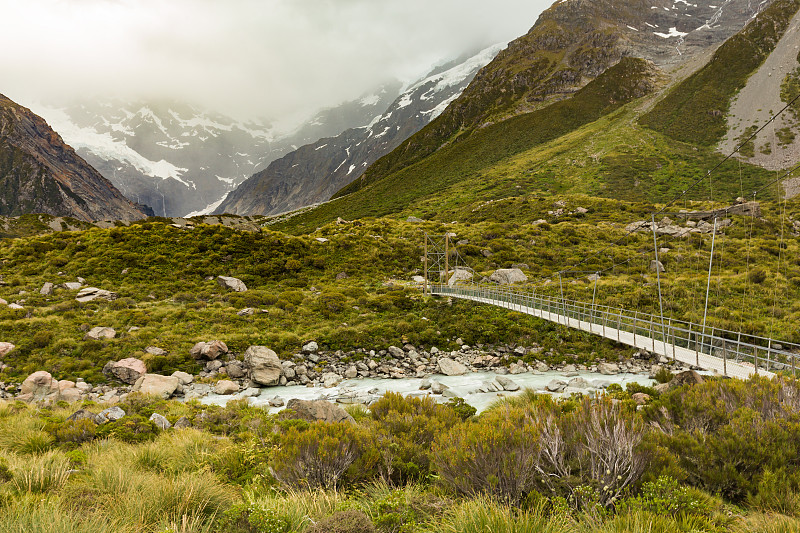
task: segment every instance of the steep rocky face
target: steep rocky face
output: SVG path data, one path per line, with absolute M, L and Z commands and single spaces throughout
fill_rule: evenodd
M 650 60 L 663 69 L 675 67 L 722 42 L 738 31 L 769 3 L 744 0 L 686 2 L 682 0 L 629 0 L 625 2 L 606 0 L 562 0 L 546 10 L 527 34 L 514 41 L 480 72 L 459 98 L 437 119 L 370 168 L 360 181 L 367 184 L 422 160 L 445 144 L 467 136 L 477 128 L 543 107 L 554 101 L 565 99 L 624 57 L 637 57 Z
M 327 200 L 337 191 L 361 175 L 368 167 L 438 116 L 457 97 L 479 69 L 488 63 L 505 45 L 499 44 L 439 68 L 410 86 L 386 108 L 384 113 L 375 116 L 365 127 L 348 129 L 334 137 L 324 138 L 300 148 L 271 163 L 266 169 L 254 175 L 243 183 L 222 202 L 214 212 L 247 215 L 261 214 L 266 215 L 279 213 Z
M 85 161 L 53 131 L 43 119 L 25 108 L 0 95 L 0 215 L 11 216 L 32 213 L 43 213 L 60 216 L 67 216 L 86 221 L 103 220 L 135 220 L 146 217 L 144 208 L 135 205 L 123 196 L 116 188 Z

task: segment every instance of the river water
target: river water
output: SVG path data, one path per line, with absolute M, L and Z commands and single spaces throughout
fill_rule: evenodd
M 520 386 L 520 390 L 515 392 L 478 392 L 477 390 L 484 382 L 493 380 L 498 374 L 491 372 L 473 372 L 460 376 L 431 375 L 428 379 L 448 386 L 451 391 L 481 412 L 499 397 L 507 397 L 519 394 L 526 388 L 558 397 L 577 392 L 588 394 L 595 394 L 611 383 L 616 383 L 625 388 L 626 384 L 633 382 L 648 386 L 654 384 L 654 380 L 650 379 L 647 373 L 634 374 L 628 373 L 609 375 L 587 372 L 572 373 L 567 377 L 564 372 L 551 371 L 542 373 L 525 373 L 505 376 Z M 253 405 L 268 408 L 270 412 L 277 412 L 284 407 L 269 407 L 269 400 L 277 396 L 287 401 L 291 399 L 312 400 L 324 399 L 349 403 L 361 403 L 378 397 L 389 391 L 398 392 L 404 395 L 424 396 L 433 394 L 428 390 L 422 392 L 419 388 L 423 380 L 419 378 L 391 379 L 363 378 L 343 381 L 339 386 L 331 388 L 300 386 L 302 385 L 267 387 L 262 389 L 258 396 L 249 397 L 248 401 Z M 558 379 L 568 382 L 575 377 L 580 377 L 588 382 L 589 387 L 581 389 L 569 387 L 563 393 L 550 393 L 544 387 L 553 380 Z M 199 399 L 202 404 L 225 405 L 229 400 L 243 398 L 242 394 L 230 395 L 218 395 L 213 393 Z M 434 395 L 438 401 L 449 401 L 448 397 Z

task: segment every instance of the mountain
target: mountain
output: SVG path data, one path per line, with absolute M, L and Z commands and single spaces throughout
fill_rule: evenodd
M 662 69 L 673 69 L 719 44 L 738 31 L 767 4 L 746 0 L 732 0 L 720 3 L 708 1 L 694 3 L 681 0 L 628 0 L 624 2 L 605 0 L 561 0 L 544 12 L 527 34 L 515 40 L 478 74 L 461 96 L 433 123 L 369 169 L 357 185 L 363 185 L 406 167 L 434 153 L 445 144 L 468 136 L 486 125 L 541 108 L 552 102 L 566 99 L 624 57 L 637 57 L 649 60 Z
M 115 187 L 84 160 L 40 117 L 0 94 L 0 215 L 12 216 L 30 213 L 40 213 L 71 217 L 85 221 L 106 220 L 120 220 L 127 221 L 145 218 L 146 207 L 135 205 L 123 196 Z
M 438 116 L 464 89 L 480 68 L 487 64 L 506 45 L 500 43 L 436 69 L 404 90 L 381 114 L 376 115 L 362 127 L 346 129 L 337 135 L 317 140 L 298 149 L 273 162 L 264 170 L 255 174 L 230 193 L 216 209 L 215 213 L 249 214 L 275 214 L 327 200 L 337 191 L 361 175 L 365 169 Z
M 724 142 L 743 137 L 735 131 L 761 126 L 744 122 L 741 108 L 769 116 L 800 91 L 797 47 L 800 0 L 782 0 L 750 5 L 734 1 L 723 4 L 645 4 L 636 0 L 615 5 L 599 0 L 564 0 L 543 13 L 528 34 L 515 41 L 475 76 L 473 82 L 439 117 L 374 164 L 361 177 L 339 191 L 327 203 L 276 222 L 275 228 L 301 233 L 335 219 L 390 215 L 455 220 L 481 220 L 483 206 L 508 198 L 557 193 L 584 194 L 644 202 L 667 201 L 686 191 L 688 199 L 725 197 L 725 202 L 759 189 L 776 177 L 748 156 L 776 150 L 759 139 L 735 158 L 725 160 Z M 773 138 L 787 142 L 800 137 L 794 112 L 782 116 L 791 123 L 785 132 L 777 124 Z M 794 160 L 781 153 L 780 169 L 800 160 L 800 150 L 795 149 Z M 692 185 L 714 167 L 714 182 Z M 761 193 L 766 199 L 775 193 L 768 190 Z
M 78 153 L 122 191 L 129 199 L 151 205 L 159 216 L 181 216 L 210 210 L 241 182 L 277 158 L 299 146 L 350 127 L 366 124 L 399 94 L 399 81 L 381 86 L 358 100 L 320 111 L 294 131 L 284 134 L 276 132 L 273 127 L 260 121 L 244 122 L 228 116 L 173 101 L 141 101 L 129 102 L 117 100 L 82 102 L 62 107 L 41 106 L 40 112 Z

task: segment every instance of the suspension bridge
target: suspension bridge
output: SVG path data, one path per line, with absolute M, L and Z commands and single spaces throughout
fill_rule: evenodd
M 475 274 L 451 243 L 452 233 L 438 236 L 425 235 L 424 256 L 424 291 L 432 295 L 462 299 L 497 306 L 593 334 L 625 345 L 655 353 L 668 359 L 730 377 L 746 379 L 753 375 L 774 377 L 778 371 L 796 373 L 796 359 L 800 354 L 800 344 L 739 331 L 725 330 L 706 324 L 706 317 L 714 251 L 713 246 L 717 230 L 717 217 L 712 213 L 714 220 L 711 255 L 709 262 L 705 307 L 701 324 L 664 315 L 661 300 L 661 268 L 655 222 L 646 226 L 653 231 L 653 254 L 655 258 L 660 312 L 657 314 L 599 304 L 594 299 L 597 288 L 598 272 L 589 277 L 595 284 L 591 302 L 569 299 L 564 296 L 560 271 L 558 279 L 559 296 L 547 295 L 542 288 L 528 285 L 503 285 L 473 282 Z M 436 283 L 428 283 L 432 276 Z

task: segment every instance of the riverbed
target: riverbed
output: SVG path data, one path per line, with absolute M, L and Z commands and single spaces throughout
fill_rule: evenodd
M 199 399 L 202 404 L 225 405 L 229 400 L 245 398 L 253 405 L 262 407 L 276 413 L 285 407 L 271 407 L 269 401 L 277 396 L 286 401 L 291 399 L 336 401 L 340 403 L 368 403 L 389 391 L 400 393 L 404 395 L 423 396 L 432 395 L 439 401 L 447 402 L 453 395 L 461 397 L 480 412 L 500 397 L 508 397 L 520 394 L 527 388 L 557 397 L 579 392 L 593 396 L 613 382 L 624 387 L 630 382 L 650 386 L 656 382 L 645 373 L 625 373 L 606 375 L 586 371 L 566 373 L 555 371 L 539 373 L 524 373 L 505 376 L 520 386 L 519 391 L 477 392 L 484 383 L 492 381 L 499 375 L 493 372 L 473 372 L 460 376 L 430 375 L 427 379 L 431 382 L 439 382 L 449 387 L 449 395 L 434 394 L 429 390 L 420 390 L 423 378 L 388 379 L 368 378 L 344 380 L 336 387 L 279 386 L 263 388 L 256 397 L 245 394 L 225 395 L 209 394 Z M 567 387 L 563 392 L 555 393 L 547 391 L 546 387 L 553 379 L 568 382 L 577 377 L 584 378 L 589 387 Z

